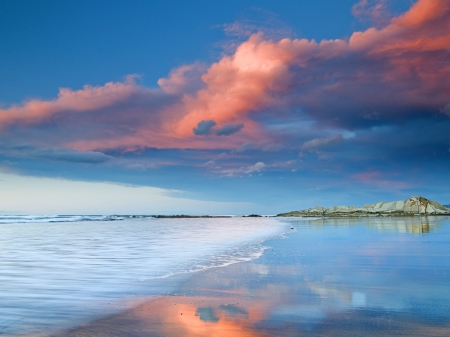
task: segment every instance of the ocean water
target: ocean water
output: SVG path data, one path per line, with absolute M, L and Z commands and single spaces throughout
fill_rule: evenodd
M 143 335 L 157 334 L 167 336 L 179 336 L 190 330 L 195 337 L 200 330 L 205 337 L 222 331 L 226 336 L 241 336 L 242 331 L 265 336 L 450 336 L 450 217 L 302 219 L 244 218 L 216 219 L 164 219 L 112 217 L 101 218 L 85 217 L 80 221 L 73 217 L 59 218 L 37 219 L 40 223 L 24 221 L 0 223 L 0 336 L 48 335 L 71 326 L 79 326 L 102 316 L 117 312 L 149 296 L 166 295 L 148 303 L 150 310 L 135 309 L 127 326 L 117 326 L 125 321 L 111 315 L 107 323 L 85 325 L 66 336 L 88 336 L 93 330 L 108 336 L 125 336 L 139 325 Z M 157 316 L 159 311 L 170 314 Z M 229 333 L 234 326 L 236 334 Z M 156 318 L 159 324 L 152 325 Z
M 417 217 L 399 218 L 336 218 L 301 221 L 290 220 L 295 230 L 287 235 L 289 244 L 284 243 L 280 240 L 271 240 L 265 243 L 283 252 L 283 256 L 275 254 L 266 254 L 257 261 L 262 264 L 269 262 L 275 266 L 289 265 L 295 267 L 296 281 L 301 289 L 296 292 L 301 300 L 294 301 L 293 305 L 281 304 L 271 313 L 278 319 L 290 319 L 318 329 L 327 317 L 337 314 L 365 315 L 369 324 L 374 324 L 375 318 L 384 317 L 394 321 L 400 317 L 409 319 L 413 322 L 425 322 L 430 325 L 450 325 L 450 217 L 444 216 Z M 291 276 L 280 275 L 276 277 L 287 279 Z
M 290 225 L 273 219 L 262 218 L 178 219 L 130 218 L 98 216 L 1 216 L 0 224 L 0 335 L 13 336 L 32 335 L 47 335 L 123 309 L 124 302 L 145 295 L 160 295 L 174 290 L 178 281 L 198 271 L 254 259 L 260 256 L 265 248 L 263 241 L 287 231 Z
M 180 336 L 187 330 L 190 336 L 212 336 L 222 330 L 226 336 L 242 336 L 243 331 L 248 332 L 247 336 L 275 336 L 279 337 L 310 336 L 409 336 L 450 336 L 450 217 L 431 216 L 396 218 L 385 217 L 366 218 L 286 219 L 293 228 L 281 238 L 269 239 L 263 243 L 269 248 L 257 259 L 216 269 L 211 269 L 187 279 L 181 287 L 181 296 L 175 296 L 166 309 L 169 313 L 165 327 L 173 327 L 171 333 L 164 336 Z M 178 312 L 170 306 L 173 301 L 177 303 Z

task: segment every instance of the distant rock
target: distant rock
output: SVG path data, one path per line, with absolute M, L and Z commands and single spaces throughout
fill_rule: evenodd
M 363 207 L 351 206 L 335 206 L 327 208 L 320 206 L 316 206 L 308 209 L 279 214 L 276 216 L 285 217 L 346 217 L 350 216 L 354 217 L 363 216 L 402 216 L 425 215 L 450 215 L 450 208 L 442 206 L 439 202 L 429 200 L 425 198 L 417 196 L 413 196 L 404 201 L 384 202 L 380 202 L 373 204 L 368 204 Z

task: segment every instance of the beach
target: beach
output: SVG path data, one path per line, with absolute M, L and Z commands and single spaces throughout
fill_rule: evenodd
M 295 228 L 283 236 L 270 239 L 262 243 L 266 248 L 260 257 L 244 262 L 197 272 L 182 281 L 172 292 L 155 298 L 139 298 L 133 308 L 56 335 L 60 337 L 79 336 L 282 336 L 448 336 L 450 332 L 450 268 L 449 257 L 450 223 L 448 217 L 360 219 L 287 220 Z
M 252 260 L 260 256 L 265 249 L 261 242 L 290 230 L 288 224 L 266 218 L 174 219 L 134 218 L 102 217 L 103 221 L 96 217 L 13 217 L 0 217 L 0 296 L 2 303 L 0 310 L 0 334 L 8 336 L 46 336 L 94 321 L 132 307 L 143 298 L 159 296 L 175 292 L 181 282 L 197 272 Z

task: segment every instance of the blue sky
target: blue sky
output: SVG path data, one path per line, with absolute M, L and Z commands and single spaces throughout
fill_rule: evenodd
M 2 213 L 138 213 L 142 214 L 199 213 L 277 213 L 316 205 L 353 204 L 361 205 L 378 201 L 403 199 L 417 194 L 446 203 L 450 201 L 448 192 L 450 153 L 450 98 L 448 80 L 450 74 L 449 35 L 450 7 L 445 0 L 417 1 L 406 0 L 280 1 L 163 1 L 5 1 L 0 2 L 0 64 L 2 76 L 0 83 L 0 165 L 3 187 L 0 193 Z M 110 202 L 111 186 L 117 189 L 117 201 Z
M 229 39 L 224 32 L 224 26 L 236 22 L 245 22 L 255 25 L 255 29 L 272 29 L 289 33 L 291 37 L 304 37 L 317 40 L 347 37 L 363 25 L 352 16 L 351 9 L 356 0 L 290 1 L 212 1 L 202 0 L 193 2 L 185 1 L 86 1 L 44 1 L 4 0 L 0 5 L 0 15 L 2 78 L 0 85 L 0 99 L 3 104 L 17 103 L 30 98 L 53 99 L 57 93 L 59 87 L 80 88 L 85 84 L 102 85 L 107 82 L 121 80 L 126 74 L 142 74 L 145 85 L 154 88 L 158 79 L 167 75 L 174 67 L 199 61 L 210 63 L 217 61 L 223 51 L 223 46 Z M 396 0 L 391 9 L 396 12 L 407 10 L 411 0 Z

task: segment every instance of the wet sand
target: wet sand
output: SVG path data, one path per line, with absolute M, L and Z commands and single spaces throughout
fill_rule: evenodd
M 425 268 L 428 264 L 413 263 L 418 272 L 409 270 L 402 273 L 404 253 L 412 248 L 407 239 L 411 238 L 420 245 L 427 245 L 426 240 L 408 233 L 383 235 L 376 230 L 358 227 L 365 234 L 353 242 L 343 239 L 330 244 L 329 250 L 323 248 L 324 240 L 317 237 L 317 230 L 302 232 L 301 228 L 286 239 L 278 239 L 267 242 L 268 248 L 260 259 L 197 273 L 182 283 L 176 293 L 155 299 L 144 300 L 133 309 L 102 319 L 54 336 L 63 337 L 100 336 L 229 336 L 450 336 L 450 314 L 446 299 L 450 296 L 449 275 L 439 272 L 440 278 L 434 274 L 436 266 Z M 396 309 L 391 299 L 399 295 L 399 303 L 406 303 L 414 295 L 414 304 Z M 339 228 L 334 228 L 333 239 L 343 231 Z M 447 259 L 450 253 L 446 250 L 439 257 Z M 347 259 L 342 253 L 354 254 Z M 416 257 L 415 253 L 410 253 L 412 260 Z M 447 264 L 441 270 L 448 272 Z M 403 282 L 411 277 L 409 285 Z M 344 228 L 345 234 L 353 229 Z M 396 259 L 394 264 L 391 260 L 393 254 Z M 422 287 L 430 287 L 420 293 Z M 417 273 L 425 274 L 420 279 Z M 377 239 L 371 239 L 374 232 Z M 442 293 L 442 303 L 438 298 Z
M 281 320 L 271 317 L 271 311 L 278 306 L 295 305 L 295 296 L 291 296 L 291 292 L 295 290 L 295 286 L 261 281 L 264 285 L 256 291 L 246 287 L 244 278 L 259 278 L 258 270 L 260 266 L 240 264 L 206 272 L 194 277 L 183 285 L 181 291 L 183 295 L 166 296 L 145 302 L 133 309 L 120 314 L 108 317 L 59 335 L 59 337 L 118 336 L 202 336 L 232 337 L 269 336 L 417 336 L 450 336 L 450 328 L 448 324 L 442 325 L 428 324 L 408 315 L 395 315 L 391 313 L 356 311 L 330 314 L 318 324 L 299 322 L 294 318 Z M 236 279 L 237 273 L 245 277 Z

